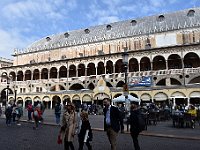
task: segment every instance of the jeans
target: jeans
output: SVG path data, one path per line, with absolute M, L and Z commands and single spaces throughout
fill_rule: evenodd
M 60 124 L 60 113 L 56 113 L 55 115 L 56 119 L 56 124 Z

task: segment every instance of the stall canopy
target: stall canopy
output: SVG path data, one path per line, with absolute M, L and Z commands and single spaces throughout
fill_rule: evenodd
M 112 100 L 112 102 L 116 103 L 117 102 L 125 102 L 126 100 L 124 95 L 120 95 L 122 96 L 117 97 Z M 133 95 L 128 95 L 128 100 L 131 102 L 139 102 L 140 104 L 140 99 L 137 98 L 132 96 Z

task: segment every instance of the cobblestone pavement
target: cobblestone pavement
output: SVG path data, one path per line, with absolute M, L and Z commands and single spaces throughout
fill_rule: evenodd
M 22 122 L 22 126 L 17 126 L 16 124 L 12 124 L 9 128 L 5 124 L 5 120 L 0 118 L 0 150 L 62 150 L 64 145 L 59 145 L 56 143 L 57 135 L 59 130 L 59 126 L 45 125 L 40 125 L 39 130 L 32 130 L 33 124 Z M 181 149 L 185 150 L 186 149 L 199 150 L 200 146 L 200 142 L 196 140 L 195 141 L 191 140 L 179 139 L 172 138 L 172 139 L 167 138 L 163 138 L 148 136 L 142 136 L 142 134 L 139 138 L 140 145 L 142 150 L 177 150 Z M 94 137 L 92 142 L 93 150 L 109 150 L 110 146 L 107 138 L 105 132 L 99 131 L 93 131 Z M 133 150 L 133 145 L 129 134 L 123 134 L 119 133 L 117 144 L 119 150 Z M 74 140 L 74 144 L 76 149 L 78 149 L 77 135 Z M 84 150 L 88 149 L 85 146 Z

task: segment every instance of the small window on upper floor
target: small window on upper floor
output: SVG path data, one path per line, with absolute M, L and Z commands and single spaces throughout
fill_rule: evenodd
M 164 21 L 165 19 L 164 15 L 160 15 L 159 17 L 158 15 L 157 21 L 160 22 Z
M 135 20 L 133 20 L 130 22 L 132 26 L 135 26 L 137 23 L 137 21 Z
M 106 28 L 107 30 L 111 30 L 112 28 L 112 26 L 111 25 L 107 25 Z
M 66 55 L 62 55 L 61 57 L 62 61 L 64 59 L 66 59 Z
M 50 37 L 46 37 L 46 40 L 49 41 L 52 39 Z
M 88 29 L 86 29 L 84 30 L 86 34 L 89 34 L 90 32 L 90 30 Z
M 65 38 L 68 38 L 69 37 L 69 33 L 67 32 L 65 33 L 64 34 Z
M 34 59 L 32 60 L 30 60 L 30 64 L 32 64 L 36 62 Z
M 188 17 L 193 17 L 195 15 L 195 11 L 193 10 L 189 10 L 187 14 Z

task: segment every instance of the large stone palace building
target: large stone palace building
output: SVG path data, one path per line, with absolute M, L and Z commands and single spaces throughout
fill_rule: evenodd
M 200 104 L 200 8 L 193 8 L 187 10 L 135 19 L 106 24 L 68 32 L 48 36 L 36 41 L 23 50 L 14 49 L 14 61 L 12 66 L 4 67 L 0 68 L 1 80 L 0 92 L 1 91 L 1 102 L 5 104 L 5 99 L 9 102 L 15 101 L 21 103 L 25 106 L 28 101 L 42 101 L 49 108 L 53 108 L 57 99 L 63 103 L 69 100 L 76 102 L 97 103 L 101 104 L 104 97 L 113 98 L 123 94 L 123 86 L 125 82 L 125 76 L 123 68 L 123 63 L 122 54 L 127 48 L 128 58 L 128 75 L 129 93 L 134 96 L 140 98 L 142 102 L 169 103 L 174 105 L 185 104 L 187 105 L 191 103 L 196 104 Z M 8 95 L 5 95 L 5 91 L 7 91 Z M 9 90 L 6 90 L 7 86 Z

